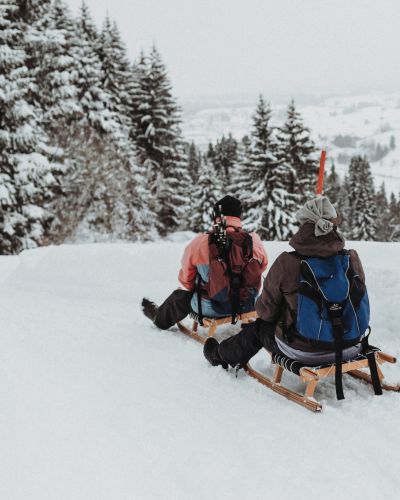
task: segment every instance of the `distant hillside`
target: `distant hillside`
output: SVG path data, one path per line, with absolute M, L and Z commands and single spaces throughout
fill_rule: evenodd
M 338 170 L 342 175 L 346 172 L 351 156 L 358 154 L 366 155 L 370 161 L 376 184 L 380 185 L 384 181 L 388 191 L 400 192 L 400 93 L 385 94 L 376 93 L 369 95 L 330 97 L 315 104 L 297 105 L 302 114 L 306 125 L 311 129 L 314 140 L 319 148 L 326 146 L 328 150 L 328 160 L 334 160 Z M 239 139 L 250 131 L 251 119 L 256 103 L 227 101 L 213 104 L 200 101 L 185 107 L 183 129 L 185 137 L 189 140 L 193 140 L 200 146 L 205 147 L 210 140 L 215 140 L 223 134 L 231 133 Z M 275 105 L 272 101 L 273 120 L 276 125 L 283 123 L 286 105 Z

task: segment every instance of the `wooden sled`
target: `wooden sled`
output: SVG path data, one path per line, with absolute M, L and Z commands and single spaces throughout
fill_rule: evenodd
M 214 336 L 216 331 L 217 327 L 226 324 L 231 324 L 231 316 L 227 317 L 217 318 L 213 318 L 203 317 L 203 325 L 204 326 L 200 327 L 198 319 L 196 315 L 192 315 L 193 322 L 192 329 L 190 329 L 178 321 L 177 326 L 181 332 L 199 342 L 202 344 L 204 344 L 208 337 Z M 256 320 L 258 316 L 255 311 L 250 311 L 252 312 L 244 313 L 238 316 L 238 321 L 242 324 L 247 324 L 252 322 Z M 199 334 L 199 327 L 205 329 L 206 333 L 206 336 Z
M 267 377 L 255 370 L 248 363 L 244 368 L 248 375 L 254 378 L 267 387 L 290 400 L 295 402 L 311 411 L 318 412 L 322 410 L 322 405 L 314 399 L 314 392 L 319 382 L 323 379 L 335 375 L 335 364 L 325 365 L 316 367 L 310 366 L 306 366 L 283 355 L 269 353 L 273 362 L 276 366 L 274 375 L 272 379 Z M 372 382 L 368 361 L 366 354 L 360 354 L 355 359 L 342 363 L 342 374 L 347 373 L 356 378 L 362 379 L 371 384 Z M 377 364 L 378 376 L 383 390 L 400 392 L 400 385 L 391 385 L 383 382 L 384 378 L 380 365 L 387 363 L 396 363 L 396 358 L 390 355 L 384 353 L 375 348 L 371 347 L 374 353 Z M 301 394 L 281 384 L 282 377 L 285 370 L 289 371 L 299 376 L 301 381 L 306 383 L 305 392 Z M 364 369 L 369 371 L 362 371 Z
M 313 396 L 318 383 L 322 380 L 335 375 L 335 364 L 316 366 L 306 366 L 281 354 L 269 353 L 272 363 L 276 365 L 275 372 L 271 379 L 251 367 L 249 362 L 243 367 L 246 373 L 268 388 L 290 400 L 314 412 L 322 411 L 322 405 Z M 208 337 L 214 336 L 218 326 L 231 323 L 231 317 L 219 318 L 203 318 L 203 327 L 206 331 L 207 336 L 200 334 L 198 321 L 194 315 L 192 330 L 181 323 L 176 323 L 180 331 L 203 345 Z M 355 359 L 342 363 L 342 374 L 347 374 L 372 384 L 368 361 L 366 354 L 360 354 Z M 391 385 L 383 382 L 384 376 L 380 366 L 385 363 L 396 363 L 396 358 L 382 352 L 378 349 L 371 346 L 377 363 L 378 376 L 383 390 L 400 392 L 400 385 Z M 306 384 L 304 394 L 299 393 L 281 384 L 283 374 L 285 370 L 291 372 L 300 377 L 300 380 Z M 243 313 L 238 319 L 242 324 L 250 323 L 257 318 L 257 312 Z

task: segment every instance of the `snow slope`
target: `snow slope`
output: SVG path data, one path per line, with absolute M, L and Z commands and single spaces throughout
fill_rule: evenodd
M 144 294 L 160 302 L 174 286 L 184 241 L 174 241 L 145 244 L 106 244 L 51 247 L 25 252 L 18 257 L 0 257 L 0 318 L 1 338 L 0 361 L 0 499 L 42 500 L 225 499 L 293 499 L 334 498 L 345 493 L 349 499 L 399 499 L 400 435 L 398 431 L 400 395 L 387 393 L 382 397 L 374 397 L 368 385 L 345 377 L 346 401 L 335 402 L 333 382 L 326 382 L 316 395 L 325 405 L 323 414 L 313 414 L 276 395 L 242 373 L 239 377 L 208 365 L 202 355 L 200 346 L 176 331 L 159 332 L 142 316 L 139 305 Z M 366 267 L 372 305 L 374 342 L 399 356 L 398 326 L 400 322 L 400 279 L 399 244 L 356 243 Z M 271 260 L 286 247 L 284 243 L 265 243 Z M 269 372 L 265 354 L 260 352 L 253 366 Z M 387 369 L 388 380 L 400 381 L 400 366 Z M 288 381 L 296 387 L 298 381 L 288 374 Z

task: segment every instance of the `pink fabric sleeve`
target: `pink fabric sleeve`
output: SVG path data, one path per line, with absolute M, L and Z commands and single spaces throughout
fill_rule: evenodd
M 260 238 L 257 233 L 252 233 L 253 245 L 253 252 L 254 258 L 256 258 L 260 263 L 261 269 L 262 269 L 261 273 L 263 273 L 266 269 L 268 265 L 268 260 L 266 252 L 263 244 Z
M 178 279 L 183 288 L 189 290 L 193 290 L 195 286 L 195 282 L 197 271 L 197 265 L 201 263 L 208 263 L 208 239 L 207 235 L 201 234 L 192 240 L 187 246 L 184 251 L 181 262 L 181 268 L 179 272 Z M 200 261 L 204 260 L 204 262 Z

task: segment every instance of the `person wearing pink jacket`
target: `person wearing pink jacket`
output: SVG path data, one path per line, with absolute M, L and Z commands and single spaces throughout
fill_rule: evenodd
M 192 312 L 205 317 L 225 317 L 232 315 L 232 304 L 228 293 L 223 287 L 213 295 L 209 294 L 210 289 L 215 289 L 215 284 L 209 283 L 209 278 L 216 275 L 211 266 L 215 266 L 216 261 L 210 253 L 211 248 L 210 244 L 210 232 L 197 235 L 185 249 L 182 259 L 178 277 L 181 287 L 173 292 L 162 305 L 158 306 L 145 297 L 142 302 L 143 313 L 161 329 L 168 329 Z M 262 273 L 267 269 L 268 260 L 264 247 L 257 233 L 249 233 L 251 242 L 248 278 L 245 296 L 241 303 L 240 309 L 242 313 L 254 310 L 256 300 L 260 290 Z M 217 202 L 214 208 L 215 213 L 221 211 L 226 223 L 226 231 L 233 237 L 234 233 L 248 235 L 242 229 L 241 217 L 242 209 L 241 203 L 237 198 L 226 196 Z M 201 303 L 199 308 L 199 299 L 201 295 Z M 200 289 L 202 294 L 196 293 Z

